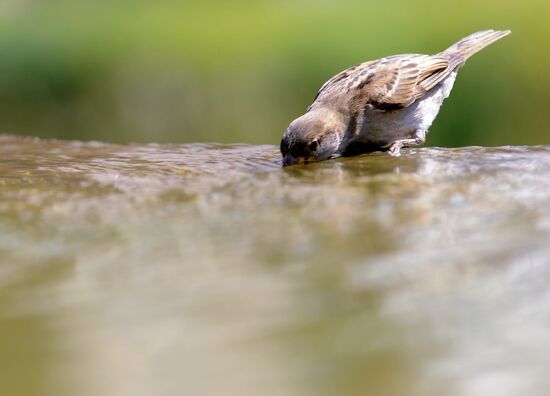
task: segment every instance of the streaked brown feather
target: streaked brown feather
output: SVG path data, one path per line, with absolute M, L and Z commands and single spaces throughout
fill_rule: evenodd
M 310 109 L 318 105 L 336 105 L 356 111 L 368 105 L 384 110 L 407 107 L 422 97 L 464 63 L 471 55 L 506 35 L 510 31 L 500 31 L 488 30 L 473 34 L 461 40 L 446 50 L 435 55 L 408 54 L 392 56 L 378 60 L 365 62 L 347 69 L 336 75 L 326 82 L 318 92 Z
M 438 55 L 433 56 L 412 54 L 384 58 L 378 61 L 367 62 L 346 70 L 336 75 L 323 85 L 315 99 L 321 103 L 326 101 L 334 103 L 336 97 L 344 93 L 348 98 L 348 103 L 355 107 L 371 104 L 382 107 L 406 107 L 422 96 L 430 89 L 450 74 L 449 63 L 446 57 Z

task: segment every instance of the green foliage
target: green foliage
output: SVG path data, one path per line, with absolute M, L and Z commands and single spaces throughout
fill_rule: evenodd
M 471 32 L 487 28 L 511 28 L 514 34 L 472 58 L 461 72 L 453 92 L 432 129 L 427 143 L 434 145 L 493 145 L 550 143 L 550 132 L 545 124 L 545 108 L 550 102 L 549 54 L 544 50 L 550 30 L 546 20 L 550 5 L 542 1 L 495 0 L 438 2 L 433 0 L 388 2 L 313 0 L 287 1 L 118 1 L 76 1 L 20 2 L 13 0 L 3 5 L 0 35 L 0 132 L 65 138 L 106 140 L 116 142 L 140 141 L 173 142 L 207 141 L 263 143 L 277 143 L 287 124 L 308 106 L 319 86 L 332 75 L 348 66 L 366 60 L 403 52 L 435 53 Z

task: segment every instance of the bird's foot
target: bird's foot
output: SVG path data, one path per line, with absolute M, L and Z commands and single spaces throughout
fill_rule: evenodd
M 388 154 L 394 157 L 399 157 L 401 154 L 401 149 L 403 145 L 400 141 L 395 141 L 397 142 L 393 142 L 388 150 Z
M 417 146 L 423 144 L 425 139 L 424 137 L 425 135 L 423 132 L 421 136 L 417 134 L 417 137 L 412 139 L 404 139 L 395 141 L 389 146 L 388 152 L 391 156 L 398 157 L 401 155 L 401 149 L 404 147 L 408 147 Z

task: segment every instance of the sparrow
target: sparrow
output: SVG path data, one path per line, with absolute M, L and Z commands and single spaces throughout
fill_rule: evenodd
M 427 131 L 436 117 L 445 98 L 449 96 L 458 71 L 469 57 L 512 32 L 510 31 L 485 30 L 469 35 L 442 52 L 434 55 L 412 54 L 402 54 L 365 62 L 349 68 L 335 75 L 322 86 L 305 114 L 291 122 L 284 134 L 280 144 L 283 166 L 354 155 L 375 151 L 386 151 L 393 156 L 399 156 L 401 148 L 422 145 L 425 141 Z

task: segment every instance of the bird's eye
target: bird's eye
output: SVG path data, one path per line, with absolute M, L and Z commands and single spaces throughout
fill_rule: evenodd
M 311 151 L 315 151 L 318 147 L 319 146 L 319 142 L 318 140 L 314 140 L 309 144 L 309 148 Z

